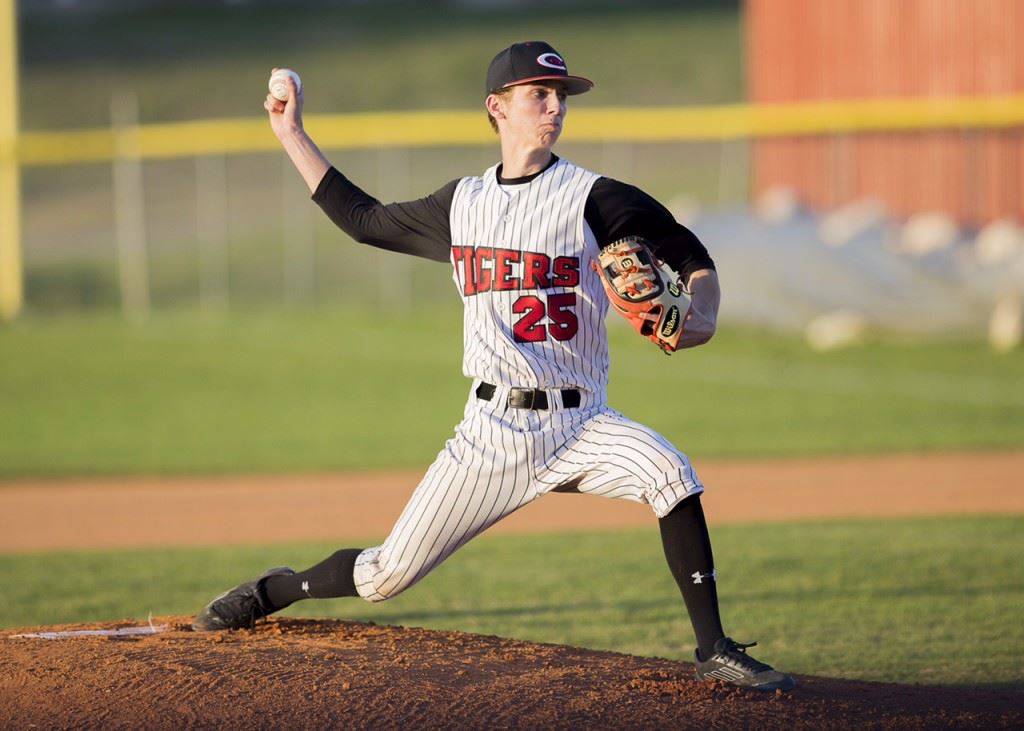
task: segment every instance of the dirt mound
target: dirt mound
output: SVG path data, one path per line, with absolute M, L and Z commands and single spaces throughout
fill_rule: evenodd
M 1011 728 L 1024 726 L 1024 694 L 1017 691 L 893 685 L 800 676 L 797 689 L 788 694 L 767 694 L 696 682 L 690 664 L 485 636 L 328 620 L 282 619 L 261 624 L 253 631 L 199 634 L 190 631 L 185 617 L 154 619 L 171 627 L 166 633 L 140 637 L 81 637 L 57 640 L 14 638 L 10 635 L 39 630 L 5 630 L 0 638 L 0 725 L 4 728 L 399 728 L 840 728 Z M 49 631 L 118 627 L 109 624 L 45 628 Z

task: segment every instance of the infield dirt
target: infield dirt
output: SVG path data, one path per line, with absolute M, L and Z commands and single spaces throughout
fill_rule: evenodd
M 6 639 L 0 661 L 0 717 L 4 728 L 166 729 L 173 728 L 282 729 L 286 728 L 551 729 L 878 728 L 882 729 L 1019 728 L 1024 724 L 1023 695 L 1014 691 L 906 686 L 799 676 L 797 689 L 787 694 L 742 691 L 731 686 L 694 681 L 691 664 L 485 636 L 327 620 L 280 619 L 237 632 L 201 634 L 189 631 L 186 618 L 169 618 L 169 632 L 142 638 Z
M 0 513 L 6 520 L 0 535 L 0 552 L 244 544 L 364 538 L 384 539 L 422 475 L 422 471 L 274 476 L 107 478 L 53 481 L 25 480 L 0 483 Z M 829 518 L 1024 513 L 1024 452 L 904 455 L 765 460 L 698 461 L 697 469 L 707 488 L 701 499 L 711 527 L 729 522 L 755 522 Z M 487 534 L 653 527 L 655 518 L 647 505 L 589 496 L 554 494 L 542 497 L 491 528 Z
M 905 728 L 1024 728 L 1024 693 L 1019 690 L 895 685 L 802 676 L 790 694 L 764 694 L 695 681 L 692 664 L 485 636 L 330 620 L 279 619 L 233 633 L 192 633 L 186 617 L 154 618 L 170 630 L 145 637 L 12 638 L 16 633 L 119 627 L 117 623 L 0 631 L 0 729 L 55 728 L 121 729 L 162 728 L 550 728 L 657 729 L 680 728 Z M 245 542 L 250 532 L 224 534 L 224 525 L 245 526 L 281 513 L 281 506 L 313 501 L 322 520 L 303 524 L 275 520 L 279 534 L 260 533 L 261 541 L 329 538 L 345 525 L 358 525 L 369 535 L 388 530 L 419 474 L 132 480 L 7 484 L 0 487 L 0 512 L 5 518 L 0 551 Z M 833 517 L 1024 512 L 1019 476 L 1024 473 L 1024 453 L 979 455 L 935 455 L 707 464 L 700 470 L 710 489 L 704 499 L 711 522 Z M 554 495 L 541 500 L 498 526 L 499 531 L 563 530 L 653 525 L 647 507 L 572 495 Z

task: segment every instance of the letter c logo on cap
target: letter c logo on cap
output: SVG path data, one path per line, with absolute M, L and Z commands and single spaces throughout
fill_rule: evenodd
M 563 71 L 567 71 L 564 61 L 556 53 L 545 53 L 537 57 L 537 63 L 543 66 L 556 69 Z

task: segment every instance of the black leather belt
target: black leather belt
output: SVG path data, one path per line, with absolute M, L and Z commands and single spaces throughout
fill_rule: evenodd
M 536 410 L 548 410 L 548 396 L 546 391 L 533 389 L 513 388 L 509 393 L 507 402 L 509 407 Z M 579 390 L 575 389 L 560 389 L 563 408 L 574 408 L 579 406 L 581 402 L 581 396 Z M 488 401 L 492 400 L 496 392 L 496 386 L 485 382 L 481 382 L 475 392 L 480 399 Z

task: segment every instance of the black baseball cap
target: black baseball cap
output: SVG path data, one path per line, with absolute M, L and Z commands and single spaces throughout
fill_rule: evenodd
M 517 43 L 498 53 L 491 62 L 487 73 L 486 90 L 488 94 L 511 86 L 548 80 L 556 80 L 564 82 L 569 95 L 581 94 L 590 90 L 594 85 L 592 81 L 582 77 L 569 75 L 564 61 L 559 53 L 548 43 L 541 41 L 532 41 L 521 43 Z

